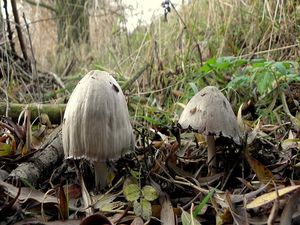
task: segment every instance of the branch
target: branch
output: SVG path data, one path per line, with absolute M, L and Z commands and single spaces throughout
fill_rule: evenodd
M 37 186 L 38 181 L 42 181 L 46 179 L 51 175 L 52 171 L 62 163 L 64 156 L 63 148 L 62 146 L 61 127 L 58 127 L 50 137 L 48 142 L 44 144 L 44 148 L 35 153 L 29 160 L 20 164 L 16 169 L 12 171 L 8 177 L 8 180 L 22 179 L 25 180 L 34 186 Z
M 16 29 L 20 45 L 22 53 L 23 53 L 24 60 L 25 60 L 27 65 L 31 65 L 29 63 L 29 59 L 27 54 L 25 45 L 23 37 L 21 30 L 20 22 L 17 7 L 16 2 L 15 0 L 11 0 L 11 5 L 14 18 L 15 22 Z
M 17 54 L 15 48 L 15 43 L 13 41 L 13 33 L 11 29 L 9 18 L 7 3 L 7 0 L 4 0 L 4 4 L 3 7 L 5 11 L 6 21 L 7 30 L 8 36 L 9 41 L 12 53 L 12 54 L 14 57 L 18 55 Z
M 52 124 L 61 124 L 66 105 L 64 104 L 43 104 L 31 103 L 33 104 L 28 104 L 28 110 L 30 111 L 31 115 L 31 119 L 33 120 L 40 116 L 43 113 L 47 114 Z M 20 114 L 24 109 L 27 105 L 26 104 L 10 103 L 9 102 L 8 116 L 12 118 L 15 121 L 17 121 Z M 4 102 L 0 102 L 0 115 L 5 115 L 7 104 Z

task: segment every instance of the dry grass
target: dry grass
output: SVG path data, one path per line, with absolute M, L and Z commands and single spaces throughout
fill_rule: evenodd
M 179 13 L 182 21 L 173 10 L 169 17 L 169 21 L 165 22 L 163 18 L 159 18 L 148 27 L 140 27 L 133 33 L 129 33 L 117 25 L 124 19 L 124 12 L 121 6 L 111 8 L 108 3 L 104 6 L 95 5 L 89 6 L 89 14 L 90 36 L 89 43 L 76 44 L 73 48 L 64 50 L 64 44 L 56 42 L 57 32 L 55 15 L 47 9 L 30 5 L 24 1 L 19 2 L 21 16 L 24 11 L 27 19 L 31 21 L 30 28 L 35 56 L 40 69 L 61 73 L 69 62 L 75 59 L 77 67 L 84 71 L 91 69 L 95 64 L 109 70 L 117 72 L 129 77 L 136 72 L 147 62 L 154 62 L 156 74 L 160 74 L 160 70 L 173 71 L 180 67 L 184 75 L 187 68 L 200 63 L 200 56 L 197 50 L 197 43 L 201 47 L 203 59 L 225 55 L 245 55 L 252 58 L 255 53 L 263 51 L 261 55 L 270 59 L 294 59 L 299 56 L 298 39 L 299 29 L 296 25 L 300 19 L 296 2 L 291 0 L 286 1 L 278 0 L 274 1 L 230 0 L 213 0 L 207 1 L 199 0 L 183 6 Z M 142 81 L 142 85 L 148 85 L 149 81 Z M 52 1 L 44 1 L 50 4 Z M 56 53 L 60 48 L 60 54 Z

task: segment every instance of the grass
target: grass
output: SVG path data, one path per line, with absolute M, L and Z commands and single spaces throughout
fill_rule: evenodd
M 257 88 L 260 103 L 271 101 L 272 97 L 263 91 L 272 89 L 267 80 L 281 78 L 280 83 L 289 83 L 296 80 L 297 62 L 299 56 L 298 39 L 300 32 L 297 22 L 299 22 L 299 7 L 294 1 L 290 0 L 284 2 L 279 0 L 273 1 L 210 0 L 212 1 L 198 0 L 185 5 L 178 11 L 173 8 L 166 22 L 163 17 L 157 18 L 148 26 L 139 26 L 132 32 L 128 32 L 124 26 L 119 26 L 125 19 L 123 5 L 108 6 L 104 9 L 90 7 L 89 21 L 89 44 L 84 40 L 65 49 L 64 43 L 56 43 L 57 30 L 55 26 L 56 19 L 52 12 L 40 6 L 33 5 L 23 2 L 23 9 L 32 12 L 28 17 L 35 55 L 40 70 L 45 71 L 49 70 L 62 75 L 71 61 L 75 63 L 70 66 L 71 71 L 68 76 L 77 78 L 73 80 L 68 77 L 61 77 L 68 87 L 73 87 L 80 77 L 91 69 L 100 69 L 109 71 L 115 74 L 121 84 L 135 76 L 146 64 L 150 65 L 126 91 L 133 114 L 136 118 L 153 117 L 158 121 L 162 120 L 156 114 L 163 111 L 165 115 L 162 124 L 176 121 L 182 109 L 181 104 L 185 104 L 198 90 L 207 85 L 215 85 L 222 89 L 228 90 L 228 97 L 234 100 L 233 105 L 236 111 L 242 101 L 247 101 L 244 97 L 235 100 L 236 92 L 245 97 L 252 88 Z M 285 69 L 289 76 L 284 78 L 283 71 L 275 71 L 271 68 L 278 66 L 277 70 Z M 55 98 L 58 92 L 60 96 L 63 91 L 57 90 L 50 97 Z M 295 65 L 289 64 L 288 60 L 295 60 Z M 291 66 L 295 73 L 285 66 Z M 142 111 L 141 106 L 148 105 Z M 49 94 L 45 100 L 49 101 Z M 254 94 L 251 98 L 257 98 Z M 241 87 L 250 87 L 245 89 Z

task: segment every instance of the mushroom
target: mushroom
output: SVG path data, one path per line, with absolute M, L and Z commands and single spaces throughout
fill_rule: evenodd
M 207 142 L 208 148 L 208 156 L 207 160 L 208 164 L 208 172 L 210 175 L 215 174 L 216 170 L 217 161 L 215 155 L 216 155 L 215 140 L 214 136 L 218 137 L 221 136 L 231 138 L 235 143 L 239 145 L 241 144 L 241 139 L 240 141 L 241 133 L 237 121 L 236 117 L 234 113 L 230 104 L 226 98 L 216 87 L 212 86 L 207 86 L 190 99 L 183 111 L 178 122 L 181 128 L 185 129 L 190 128 L 206 135 Z
M 125 98 L 119 85 L 113 77 L 108 72 L 94 70 L 85 75 L 76 86 L 67 104 L 64 116 L 62 128 L 62 136 L 65 158 L 70 158 L 79 159 L 84 158 L 93 162 L 95 173 L 95 181 L 96 187 L 102 189 L 106 186 L 107 182 L 108 169 L 106 164 L 107 160 L 112 160 L 121 157 L 121 155 L 134 148 L 134 137 Z

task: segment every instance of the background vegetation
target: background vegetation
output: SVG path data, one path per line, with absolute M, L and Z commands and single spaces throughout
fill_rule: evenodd
M 80 77 L 91 69 L 104 69 L 117 74 L 121 84 L 139 73 L 138 77 L 126 91 L 133 105 L 146 101 L 148 106 L 153 106 L 158 110 L 163 108 L 167 112 L 175 112 L 178 106 L 174 103 L 180 102 L 184 103 L 199 89 L 206 85 L 216 85 L 221 88 L 228 87 L 235 88 L 237 92 L 249 82 L 254 85 L 258 81 L 260 93 L 265 87 L 261 82 L 268 80 L 270 65 L 258 64 L 262 67 L 261 76 L 250 74 L 253 63 L 257 59 L 262 59 L 270 61 L 283 61 L 294 60 L 293 63 L 283 63 L 289 73 L 297 74 L 299 50 L 298 44 L 299 30 L 299 8 L 298 1 L 273 1 L 203 0 L 185 2 L 179 11 L 173 9 L 167 16 L 167 20 L 162 16 L 155 19 L 149 26 L 143 25 L 137 26 L 133 31 L 126 29 L 126 13 L 128 9 L 126 2 L 101 0 L 95 1 L 72 0 L 64 1 L 36 1 L 27 0 L 18 3 L 19 14 L 22 28 L 25 38 L 26 51 L 32 63 L 36 64 L 39 71 L 56 73 L 62 80 L 70 92 Z M 57 100 L 64 90 L 57 90 L 53 94 L 45 93 L 40 101 Z M 1 48 L 10 48 L 7 36 L 3 31 Z M 12 40 L 16 46 L 17 51 L 20 52 L 17 37 L 14 35 Z M 12 73 L 14 67 L 2 72 L 5 77 Z M 245 74 L 244 68 L 250 68 L 250 72 Z M 7 86 L 7 79 L 3 79 L 3 86 Z M 244 89 L 244 97 L 251 98 L 247 95 Z M 239 103 L 249 99 L 239 99 Z M 24 24 L 27 19 L 28 29 Z M 8 83 L 16 82 L 13 78 Z M 295 76 L 288 81 L 296 80 Z M 14 99 L 20 102 L 25 99 Z M 34 99 L 24 100 L 27 102 Z

